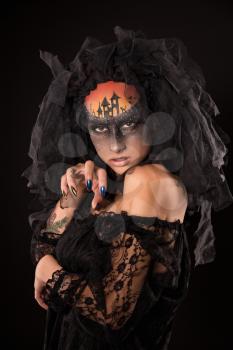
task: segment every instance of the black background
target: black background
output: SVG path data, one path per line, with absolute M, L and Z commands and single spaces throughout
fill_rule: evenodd
M 26 187 L 26 179 L 20 177 L 23 170 L 32 163 L 27 155 L 32 128 L 37 116 L 38 108 L 52 78 L 50 70 L 39 58 L 39 49 L 46 50 L 58 55 L 59 59 L 66 63 L 71 61 L 87 36 L 93 36 L 105 43 L 115 41 L 113 26 L 118 25 L 126 29 L 142 30 L 148 38 L 179 37 L 187 46 L 189 54 L 202 67 L 207 83 L 206 90 L 210 93 L 221 113 L 217 118 L 219 124 L 232 138 L 232 93 L 233 89 L 232 8 L 230 1 L 208 2 L 186 2 L 150 1 L 143 0 L 135 2 L 103 2 L 97 1 L 69 2 L 33 2 L 17 3 L 11 2 L 1 8 L 1 58 L 3 59 L 1 67 L 2 107 L 1 125 L 2 157 L 2 194 L 6 189 L 6 195 L 2 196 L 4 206 L 8 209 L 1 222 L 8 224 L 2 231 L 1 255 L 3 259 L 2 266 L 2 303 L 1 310 L 6 310 L 6 316 L 2 317 L 6 328 L 1 339 L 6 341 L 5 349 L 42 349 L 45 315 L 45 311 L 38 306 L 34 300 L 33 293 L 34 272 L 29 253 L 31 234 L 27 219 L 30 196 Z M 213 263 L 198 267 L 192 277 L 188 297 L 178 311 L 169 350 L 184 350 L 229 349 L 233 347 L 231 323 L 226 318 L 231 315 L 232 293 L 230 286 L 232 275 L 232 206 L 220 212 L 213 212 L 213 224 L 216 237 L 217 258 Z M 230 188 L 233 189 L 232 178 L 233 172 L 232 145 L 229 145 L 229 166 L 224 169 Z

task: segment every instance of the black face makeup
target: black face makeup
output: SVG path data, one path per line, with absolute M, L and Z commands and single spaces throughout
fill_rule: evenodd
M 124 116 L 120 116 L 113 118 L 109 118 L 105 120 L 101 120 L 98 118 L 89 118 L 88 125 L 89 132 L 96 135 L 97 136 L 99 135 L 103 137 L 107 137 L 113 135 L 118 135 L 118 137 L 122 137 L 135 132 L 136 130 L 143 122 L 142 118 L 137 114 L 133 113 L 135 114 Z
M 121 82 L 117 82 L 109 81 L 109 82 L 98 84 L 97 89 L 91 92 L 85 99 L 85 111 L 88 131 L 92 142 L 99 157 L 115 172 L 119 175 L 123 174 L 129 168 L 141 162 L 147 155 L 151 148 L 144 139 L 144 128 L 147 112 L 140 100 L 140 97 L 135 87 Z

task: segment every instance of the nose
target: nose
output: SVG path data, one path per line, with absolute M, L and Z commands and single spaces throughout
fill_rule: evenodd
M 113 152 L 119 153 L 123 151 L 126 147 L 124 140 L 124 137 L 122 137 L 116 133 L 113 133 L 113 134 L 110 140 L 110 150 Z

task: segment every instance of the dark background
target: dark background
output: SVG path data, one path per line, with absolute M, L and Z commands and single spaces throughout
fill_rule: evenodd
M 2 317 L 6 328 L 1 339 L 6 341 L 5 349 L 42 349 L 45 315 L 45 311 L 35 303 L 33 293 L 34 271 L 29 254 L 31 234 L 27 219 L 29 202 L 31 198 L 26 187 L 26 179 L 20 177 L 22 171 L 32 163 L 27 154 L 29 147 L 31 130 L 38 114 L 38 108 L 52 78 L 50 70 L 39 58 L 39 49 L 50 51 L 66 63 L 71 62 L 87 35 L 93 36 L 105 43 L 115 41 L 113 26 L 118 25 L 126 29 L 142 30 L 148 38 L 179 37 L 185 44 L 191 57 L 201 66 L 207 81 L 206 89 L 215 101 L 221 113 L 217 118 L 219 124 L 233 139 L 232 126 L 233 57 L 232 40 L 232 7 L 230 1 L 208 2 L 190 2 L 144 1 L 109 2 L 91 1 L 75 2 L 65 1 L 61 3 L 31 2 L 17 4 L 11 1 L 7 6 L 1 8 L 1 56 L 3 60 L 1 72 L 2 104 L 1 128 L 2 154 L 2 175 L 6 175 L 1 184 L 2 194 L 6 189 L 6 195 L 2 196 L 4 206 L 8 210 L 1 223 L 8 223 L 2 233 L 1 255 L 3 259 L 2 268 L 2 303 L 1 310 L 6 310 L 6 316 Z M 232 206 L 220 212 L 213 212 L 213 224 L 216 237 L 217 258 L 213 263 L 198 267 L 192 277 L 188 297 L 178 311 L 169 350 L 186 350 L 229 349 L 233 346 L 231 326 L 227 318 L 231 314 L 232 292 L 229 285 L 232 275 Z M 232 145 L 229 145 L 229 166 L 224 169 L 230 188 L 233 189 L 232 178 L 233 170 Z

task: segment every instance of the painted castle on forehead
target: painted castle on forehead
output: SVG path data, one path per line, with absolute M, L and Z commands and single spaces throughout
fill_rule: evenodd
M 137 103 L 139 99 L 139 95 L 136 89 L 133 85 L 128 85 L 124 83 L 109 81 L 109 82 L 98 84 L 96 90 L 92 90 L 90 94 L 85 98 L 85 105 L 87 110 L 90 117 L 94 117 L 105 118 L 118 116 L 126 113 Z
M 110 99 L 110 103 L 106 96 L 103 98 L 102 102 L 99 102 L 99 106 L 96 112 L 93 107 L 92 109 L 92 104 L 90 104 L 90 110 L 93 116 L 104 117 L 111 117 L 116 116 L 127 111 L 127 106 L 125 103 L 124 106 L 120 105 L 119 100 L 122 97 L 118 96 L 114 91 L 113 94 L 111 98 Z M 130 105 L 132 105 L 133 96 L 129 96 L 128 100 Z

